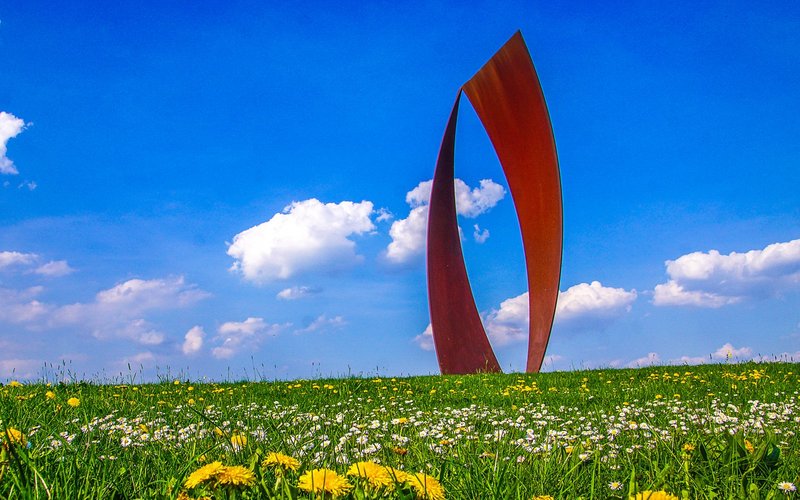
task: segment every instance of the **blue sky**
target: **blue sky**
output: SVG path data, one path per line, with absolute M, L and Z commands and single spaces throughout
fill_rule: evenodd
M 0 13 L 0 380 L 37 377 L 46 371 L 107 380 L 120 375 L 287 378 L 355 374 L 406 375 L 438 372 L 430 341 L 423 251 L 427 192 L 444 126 L 457 90 L 518 28 L 526 39 L 549 106 L 560 161 L 564 206 L 564 257 L 558 313 L 548 352 L 547 370 L 765 358 L 800 359 L 800 5 L 791 1 L 758 6 L 743 2 L 676 3 L 430 2 L 320 3 L 238 2 L 139 2 L 133 4 L 26 2 L 3 3 Z M 476 300 L 504 370 L 524 370 L 526 282 L 519 230 L 505 180 L 490 144 L 469 104 L 463 100 L 455 155 L 463 245 Z

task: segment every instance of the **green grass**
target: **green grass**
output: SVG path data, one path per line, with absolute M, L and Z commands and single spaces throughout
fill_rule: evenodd
M 215 498 L 315 498 L 296 487 L 301 473 L 324 466 L 344 476 L 351 464 L 371 460 L 410 472 L 424 472 L 440 481 L 448 499 L 530 499 L 543 494 L 558 498 L 625 498 L 646 490 L 669 492 L 679 498 L 784 498 L 798 495 L 780 490 L 800 483 L 800 449 L 796 430 L 800 427 L 800 365 L 783 363 L 741 364 L 526 374 L 388 378 L 363 378 L 207 384 L 181 381 L 133 385 L 84 383 L 7 385 L 0 387 L 0 499 L 168 498 L 209 496 Z M 212 480 L 188 491 L 183 487 L 188 476 L 203 465 L 216 461 L 228 466 L 241 465 L 252 471 L 256 481 L 248 487 L 215 486 Z M 415 498 L 415 488 L 399 485 L 394 491 L 369 489 L 351 477 L 355 486 L 347 498 Z M 261 464 L 269 452 L 279 452 L 300 460 L 300 469 L 281 474 Z M 67 404 L 70 397 L 81 401 L 76 408 Z

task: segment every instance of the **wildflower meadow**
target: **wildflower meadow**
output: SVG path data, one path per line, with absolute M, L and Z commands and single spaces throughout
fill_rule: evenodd
M 800 475 L 800 406 L 800 365 L 787 363 L 746 363 L 524 374 L 413 377 L 407 378 L 357 377 L 312 380 L 206 383 L 170 379 L 154 384 L 47 381 L 9 381 L 0 388 L 0 499 L 303 499 L 436 499 L 771 499 L 796 498 Z

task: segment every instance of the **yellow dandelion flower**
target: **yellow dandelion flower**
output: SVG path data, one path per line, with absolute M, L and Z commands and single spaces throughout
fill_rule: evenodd
M 23 384 L 15 380 L 13 380 L 8 383 L 9 387 L 19 387 L 23 386 Z
M 744 446 L 749 453 L 753 453 L 755 449 L 753 444 L 748 440 L 745 439 L 744 442 Z
M 687 443 L 683 445 L 682 450 L 685 452 L 690 452 L 695 450 L 695 446 L 691 443 Z
M 247 443 L 247 436 L 240 434 L 233 434 L 230 440 L 233 447 L 236 451 L 242 450 Z
M 55 399 L 56 395 L 55 392 L 51 391 L 47 391 L 45 395 L 47 399 Z
M 10 427 L 5 430 L 6 439 L 8 443 L 14 445 L 26 445 L 27 441 L 23 433 L 15 428 Z
M 79 399 L 75 397 L 72 397 L 67 400 L 67 403 L 69 406 L 74 408 L 79 406 L 80 405 L 80 401 Z
M 300 462 L 296 459 L 290 456 L 285 455 L 281 453 L 270 452 L 262 463 L 262 466 L 276 469 L 297 471 L 300 466 Z
M 352 485 L 345 478 L 340 476 L 333 470 L 323 468 L 309 471 L 305 473 L 299 478 L 298 487 L 301 490 L 312 493 L 325 494 L 329 494 L 335 497 L 345 495 L 352 489 Z
M 184 490 L 185 491 L 181 491 L 176 499 L 177 500 L 190 500 L 190 498 L 187 492 Z
M 195 471 L 185 480 L 184 485 L 187 489 L 192 489 L 204 482 L 217 476 L 224 468 L 221 462 L 216 461 L 201 467 Z
M 371 462 L 358 462 L 350 466 L 346 475 L 357 477 L 366 481 L 371 486 L 375 488 L 390 487 L 395 484 L 392 477 L 385 467 L 370 461 Z
M 538 495 L 540 496 L 535 496 L 531 499 L 534 500 L 554 500 L 554 498 L 552 496 L 548 495 Z
M 217 484 L 224 485 L 228 485 L 237 487 L 242 486 L 246 487 L 255 484 L 255 476 L 251 470 L 242 466 L 228 466 L 223 468 L 216 476 Z
M 384 467 L 392 479 L 393 478 L 395 482 L 400 483 L 407 483 L 410 479 L 410 475 L 404 471 L 399 469 L 394 468 L 389 466 Z
M 416 499 L 421 500 L 445 500 L 444 490 L 437 479 L 424 473 L 417 473 L 409 474 L 408 477 L 407 484 L 411 485 L 415 492 Z
M 679 497 L 676 496 L 664 491 L 653 491 L 648 490 L 641 492 L 634 496 L 629 497 L 630 500 L 679 500 Z

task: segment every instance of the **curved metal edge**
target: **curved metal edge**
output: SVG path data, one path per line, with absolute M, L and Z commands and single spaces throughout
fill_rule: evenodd
M 501 370 L 487 337 L 474 301 L 464 262 L 458 227 L 455 203 L 454 176 L 455 131 L 461 93 L 459 89 L 443 138 L 432 183 L 428 219 L 427 258 L 427 272 L 431 323 L 436 354 L 442 374 L 462 374 L 482 372 L 500 372 Z
M 525 255 L 529 296 L 529 341 L 526 371 L 538 372 L 541 368 L 552 328 L 559 289 L 563 240 L 563 215 L 560 177 L 555 143 L 550 120 L 540 83 L 521 33 L 517 33 L 462 87 L 487 132 L 507 178 L 518 216 Z

